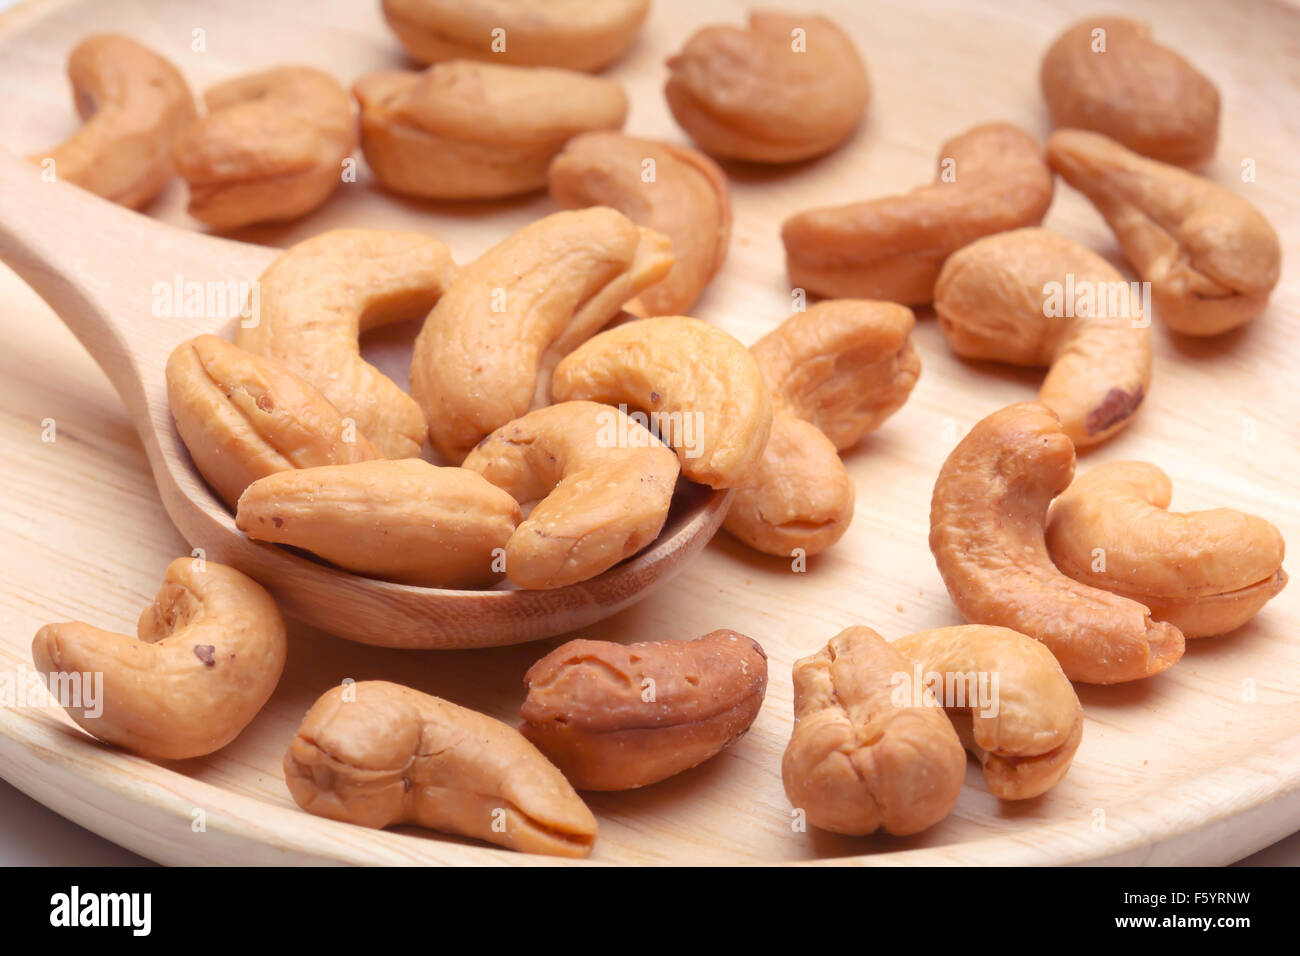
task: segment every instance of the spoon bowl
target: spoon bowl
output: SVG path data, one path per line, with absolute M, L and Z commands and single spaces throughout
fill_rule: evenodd
M 175 428 L 167 401 L 164 371 L 168 356 L 178 343 L 201 333 L 225 334 L 242 303 L 240 291 L 256 280 L 279 252 L 273 249 L 185 231 L 162 224 L 65 183 L 44 181 L 38 168 L 0 149 L 0 258 L 45 300 L 99 364 L 122 399 L 143 444 L 165 509 L 178 530 L 203 558 L 234 567 L 266 586 L 286 614 L 325 631 L 361 643 L 400 648 L 449 649 L 503 645 L 545 638 L 583 627 L 629 606 L 672 577 L 713 537 L 725 515 L 731 494 L 681 481 L 663 532 L 647 549 L 590 580 L 550 590 L 451 590 L 417 587 L 367 578 L 330 567 L 306 555 L 250 539 L 236 528 L 232 514 L 199 475 Z

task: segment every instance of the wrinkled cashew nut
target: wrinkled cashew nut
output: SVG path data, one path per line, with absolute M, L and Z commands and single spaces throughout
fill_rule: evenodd
M 255 480 L 280 471 L 381 458 L 367 438 L 354 428 L 349 429 L 338 410 L 313 386 L 273 360 L 247 352 L 215 336 L 205 335 L 181 343 L 169 357 L 165 374 L 170 408 L 178 431 L 201 475 L 232 509 L 245 488 Z
M 645 428 L 618 409 L 590 402 L 567 402 L 536 410 L 488 435 L 466 458 L 462 467 L 476 472 L 523 504 L 538 502 L 506 544 L 506 573 L 521 588 L 554 588 L 590 579 L 641 550 L 657 537 L 666 519 L 679 471 L 676 455 Z
M 940 149 L 938 182 L 900 195 L 802 212 L 785 221 L 782 232 L 791 284 L 818 295 L 886 300 L 913 306 L 930 304 L 941 267 L 951 253 L 984 235 L 1040 223 L 1051 202 L 1054 182 L 1040 145 L 1024 131 L 1005 122 L 974 127 L 944 144 Z
M 504 240 L 470 264 L 430 313 L 416 341 L 411 367 L 411 390 L 427 417 L 429 438 L 435 450 L 447 460 L 459 463 L 484 436 L 547 402 L 550 374 L 559 359 L 610 322 L 629 299 L 667 274 L 674 262 L 666 237 L 638 227 L 615 209 L 599 208 L 557 213 L 535 222 Z
M 1061 34 L 1044 55 L 1039 76 L 1054 127 L 1085 129 L 1104 134 L 1136 152 L 1164 162 L 1195 166 L 1213 157 L 1218 139 L 1220 99 L 1217 87 L 1179 54 L 1153 41 L 1146 23 L 1115 17 L 1095 17 L 1076 23 Z
M 68 72 L 78 113 L 86 122 L 80 131 L 47 153 L 30 157 L 38 165 L 52 160 L 54 176 L 129 208 L 142 208 L 165 187 L 172 173 L 172 141 L 197 115 L 194 100 L 184 79 L 171 62 L 127 37 L 110 34 L 96 34 L 83 39 L 69 55 Z
M 731 202 L 725 174 L 704 154 L 685 147 L 651 141 L 611 132 L 594 132 L 573 138 L 549 166 L 548 187 L 552 200 L 569 209 L 603 204 L 617 209 L 638 224 L 666 235 L 671 241 L 676 262 L 666 278 L 643 291 L 638 298 L 645 316 L 680 314 L 690 309 L 720 268 L 727 254 L 731 227 Z
M 387 72 L 362 77 L 353 88 L 361 108 L 362 143 L 367 162 L 382 185 L 397 192 L 432 199 L 489 199 L 515 195 L 545 188 L 549 163 L 573 136 L 594 130 L 617 129 L 624 123 L 628 107 L 626 95 L 615 82 L 563 70 L 456 61 L 436 64 L 423 73 Z
M 1275 229 L 1253 205 L 1226 188 L 1180 168 L 1141 157 L 1098 133 L 1061 129 L 1048 140 L 1048 158 L 1053 168 L 1072 186 L 1085 194 L 1108 222 L 1128 260 L 1143 280 L 1150 282 L 1156 314 L 1174 331 L 1192 335 L 1216 335 L 1252 320 L 1264 310 L 1281 274 L 1281 244 Z
M 971 625 L 935 629 L 909 635 L 893 642 L 892 647 L 917 665 L 923 681 L 934 675 L 940 686 L 930 688 L 946 710 L 965 746 L 980 761 L 989 790 L 1004 801 L 1035 798 L 1057 784 L 1067 773 L 1082 738 L 1083 712 L 1075 691 L 1051 652 L 1042 644 L 1009 628 Z M 956 694 L 951 700 L 946 697 L 950 687 Z
M 805 810 L 807 821 L 819 828 L 849 835 L 867 835 L 881 828 L 894 835 L 914 834 L 941 821 L 956 803 L 964 780 L 967 758 L 953 726 L 928 689 L 920 688 L 920 702 L 895 692 L 896 681 L 911 674 L 911 663 L 871 628 L 851 627 L 836 635 L 820 652 L 796 661 L 793 668 L 795 727 L 782 761 L 782 783 L 793 808 Z
M 1150 387 L 1152 354 L 1148 322 L 1142 314 L 1140 294 L 1107 261 L 1080 244 L 1043 228 L 1027 228 L 987 236 L 956 252 L 947 260 L 936 284 L 934 305 L 943 334 L 954 352 L 962 357 L 1030 366 L 1050 366 L 1037 400 L 1057 412 L 1065 431 L 1077 448 L 1106 440 L 1132 421 Z
M 717 489 L 738 486 L 759 460 L 770 434 L 773 413 L 772 400 L 753 355 L 732 336 L 699 320 L 679 315 L 632 321 L 600 333 L 569 354 L 556 368 L 551 384 L 554 401 L 589 400 L 647 413 L 661 438 L 677 452 L 683 476 Z
M 830 20 L 820 17 L 761 11 L 750 15 L 748 27 L 710 26 L 697 31 L 668 63 L 670 74 L 664 93 L 675 119 L 703 149 L 716 156 L 766 163 L 790 163 L 827 153 L 849 138 L 863 118 L 870 96 L 870 82 L 864 65 L 851 39 Z
M 1155 619 L 1169 622 L 1189 638 L 1224 634 L 1246 623 L 1285 586 L 1288 577 L 1282 567 L 1286 544 L 1276 528 L 1261 518 L 1224 508 L 1190 513 L 1168 513 L 1172 490 L 1170 479 L 1158 467 L 1136 460 L 1103 464 L 1076 479 L 1052 506 L 1046 531 L 1047 548 L 1057 567 L 1068 576 L 1087 585 L 1116 593 L 1147 606 Z
M 171 561 L 154 603 L 140 614 L 136 638 L 110 632 L 79 622 L 46 625 L 35 635 L 32 650 L 36 667 L 47 681 L 58 680 L 62 690 L 75 674 L 83 679 L 83 696 L 77 707 L 61 699 L 70 717 L 91 735 L 149 758 L 179 760 L 211 754 L 232 742 L 260 711 L 278 685 L 286 657 L 285 626 L 275 603 L 260 585 L 229 567 L 188 557 Z M 84 693 L 92 675 L 103 674 L 102 713 L 94 714 Z
M 240 348 L 276 359 L 320 390 L 388 458 L 418 457 L 423 443 L 426 420 L 414 399 L 360 356 L 359 337 L 373 328 L 426 315 L 452 283 L 457 271 L 446 247 L 435 239 L 415 233 L 349 229 L 323 233 L 289 248 L 276 259 L 259 280 L 260 310 L 255 326 L 238 328 L 235 341 Z
M 718 630 L 694 640 L 620 644 L 606 641 L 576 640 L 565 643 L 535 663 L 524 677 L 528 692 L 521 711 L 521 732 L 549 757 L 578 790 L 625 790 L 653 784 L 702 763 L 730 746 L 748 730 L 761 708 L 767 681 L 767 657 L 758 642 L 730 630 Z
M 343 162 L 357 145 L 356 123 L 346 91 L 328 74 L 306 67 L 286 67 L 235 78 L 214 86 L 205 93 L 207 115 L 191 124 L 174 142 L 173 157 L 177 170 L 190 187 L 189 214 L 217 230 L 230 230 L 257 222 L 295 220 L 320 206 L 343 182 Z
M 793 315 L 751 347 L 775 404 L 772 435 L 757 466 L 735 493 L 724 527 L 743 542 L 765 553 L 789 557 L 798 549 L 811 556 L 833 545 L 847 529 L 853 516 L 856 489 L 838 454 L 878 427 L 904 403 L 919 375 L 920 361 L 908 338 L 915 321 L 910 310 L 900 305 L 859 300 L 830 300 Z
M 404 823 L 475 838 L 524 852 L 579 858 L 589 856 L 597 834 L 597 821 L 563 776 L 535 747 L 511 727 L 485 715 L 406 687 L 383 681 L 364 681 L 327 691 L 310 708 L 283 759 L 286 784 L 295 802 L 309 813 L 376 829 Z
M 236 526 L 251 538 L 305 549 L 340 568 L 371 577 L 431 588 L 470 588 L 488 585 L 500 579 L 504 570 L 499 559 L 521 516 L 516 500 L 475 472 L 459 468 L 439 468 L 420 459 L 370 461 L 279 472 L 251 483 L 237 502 Z
M 387 21 L 408 53 L 423 64 L 463 58 L 532 66 L 549 66 L 588 72 L 598 70 L 621 58 L 634 40 L 648 12 L 650 0 L 602 0 L 597 5 L 588 0 L 382 0 L 382 10 Z
M 930 548 L 953 603 L 969 623 L 1009 627 L 1046 644 L 1072 681 L 1107 684 L 1144 678 L 1164 671 L 1183 657 L 1184 635 L 1170 624 L 1154 621 L 1146 606 L 1078 582 L 1062 574 L 1050 560 L 1043 536 L 1050 501 L 1070 484 L 1075 464 L 1075 450 L 1054 412 L 1039 404 L 1023 403 L 1004 408 L 978 422 L 947 458 L 935 483 L 931 508 Z

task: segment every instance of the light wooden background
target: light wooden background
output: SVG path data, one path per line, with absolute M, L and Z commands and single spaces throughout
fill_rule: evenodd
M 1300 827 L 1300 588 L 1294 585 L 1237 634 L 1194 642 L 1182 663 L 1155 680 L 1109 688 L 1080 687 L 1088 721 L 1079 754 L 1066 781 L 1037 802 L 1000 805 L 972 764 L 958 809 L 940 825 L 913 839 L 793 833 L 778 766 L 791 726 L 790 664 L 848 624 L 866 623 L 890 637 L 958 621 L 927 549 L 928 502 L 935 473 L 957 440 L 982 415 L 1035 394 L 1038 374 L 961 362 L 949 354 L 931 314 L 922 312 L 915 336 L 924 371 L 909 404 L 847 458 L 858 487 L 857 518 L 845 539 L 800 575 L 721 536 L 666 589 L 581 636 L 631 641 L 686 638 L 731 626 L 763 642 L 772 664 L 768 699 L 751 733 L 721 758 L 646 791 L 590 797 L 601 822 L 598 862 L 772 862 L 860 856 L 866 862 L 1230 861 Z M 1224 95 L 1220 152 L 1209 173 L 1256 203 L 1281 233 L 1287 262 L 1270 310 L 1248 328 L 1212 341 L 1177 340 L 1155 322 L 1157 361 L 1151 394 L 1134 424 L 1081 465 L 1128 456 L 1154 461 L 1174 478 L 1176 509 L 1228 505 L 1262 514 L 1300 543 L 1297 320 L 1299 316 L 1300 149 L 1300 13 L 1276 2 L 1134 2 L 1123 5 L 1215 79 Z M 90 743 L 57 709 L 0 707 L 0 775 L 80 823 L 155 859 L 171 862 L 415 861 L 536 863 L 545 861 L 413 832 L 380 834 L 318 820 L 296 810 L 283 785 L 279 760 L 302 714 L 320 692 L 345 677 L 395 679 L 509 720 L 518 712 L 525 668 L 558 641 L 485 651 L 402 653 L 360 647 L 296 628 L 285 679 L 268 708 L 238 741 L 213 758 L 162 767 Z M 130 631 L 172 557 L 189 552 L 160 507 L 140 445 L 105 378 L 44 304 L 0 266 L 0 671 L 30 667 L 30 639 L 41 623 L 75 618 Z M 1009 119 L 1044 139 L 1049 129 L 1037 82 L 1038 57 L 1054 36 L 1093 2 L 786 1 L 786 9 L 826 10 L 856 38 L 875 86 L 868 119 L 849 145 L 822 160 L 777 170 L 730 167 L 736 214 L 729 262 L 695 311 L 749 343 L 790 312 L 778 224 L 794 210 L 902 190 L 931 179 L 939 143 L 976 122 Z M 359 73 L 404 63 L 373 2 L 38 0 L 0 17 L 0 144 L 23 154 L 49 146 L 77 127 L 62 69 L 67 50 L 85 33 L 126 31 L 174 59 L 197 91 L 226 76 L 292 61 L 317 65 L 348 83 Z M 338 225 L 418 229 L 439 236 L 463 262 L 554 206 L 544 196 L 482 204 L 421 204 L 378 192 L 364 175 L 313 216 L 287 228 L 252 228 L 239 237 L 282 246 Z M 658 0 L 632 54 L 607 74 L 625 84 L 632 101 L 628 132 L 683 141 L 662 100 L 663 62 L 701 24 L 742 21 L 746 4 L 724 0 Z M 1124 265 L 1107 227 L 1083 199 L 1061 183 L 1046 223 Z M 189 228 L 179 181 L 148 212 Z M 1239 182 L 1242 159 L 1256 161 L 1258 182 Z M 205 31 L 206 53 L 190 52 L 193 30 Z M 57 441 L 41 441 L 44 420 L 55 422 Z M 205 832 L 191 829 L 196 809 L 204 811 Z

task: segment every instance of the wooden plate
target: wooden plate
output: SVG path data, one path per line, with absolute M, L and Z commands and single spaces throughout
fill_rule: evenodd
M 1300 827 L 1300 588 L 1291 587 L 1237 634 L 1192 642 L 1185 659 L 1165 675 L 1135 685 L 1079 688 L 1088 718 L 1083 742 L 1069 777 L 1041 800 L 1001 805 L 973 765 L 956 811 L 919 837 L 849 839 L 794 831 L 778 768 L 791 725 L 790 663 L 850 623 L 867 623 L 890 637 L 958 621 L 926 547 L 932 480 L 952 446 L 975 421 L 1004 404 L 1034 397 L 1038 375 L 956 361 L 927 313 L 915 332 L 925 371 L 908 405 L 847 458 L 859 490 L 856 521 L 844 541 L 801 573 L 720 537 L 665 589 L 580 635 L 629 641 L 693 637 L 722 626 L 760 639 L 771 657 L 769 698 L 750 734 L 714 761 L 644 791 L 590 797 L 602 827 L 594 860 L 609 863 L 848 861 L 870 863 L 1230 862 Z M 524 669 L 558 641 L 488 650 L 422 653 L 363 648 L 296 628 L 285 678 L 269 706 L 235 743 L 214 757 L 163 767 L 96 744 L 40 699 L 4 697 L 0 715 L 0 775 L 67 817 L 152 859 L 173 863 L 407 862 L 532 864 L 554 862 L 412 831 L 378 833 L 314 818 L 296 809 L 285 790 L 279 761 L 300 718 L 318 693 L 346 677 L 395 679 L 509 720 L 518 712 Z M 30 638 L 42 623 L 79 618 L 128 631 L 157 588 L 167 561 L 190 548 L 168 523 L 134 432 L 106 380 L 53 315 L 12 274 L 0 269 L 0 459 L 0 674 L 11 684 L 30 675 Z M 930 180 L 940 142 L 981 120 L 1010 119 L 1044 138 L 1049 130 L 1037 83 L 1038 56 L 1064 25 L 1094 10 L 1095 0 L 1065 3 L 824 0 L 816 4 L 854 34 L 875 83 L 869 118 L 848 146 L 821 160 L 786 169 L 731 168 L 737 220 L 729 261 L 696 312 L 750 342 L 791 311 L 778 228 L 784 216 L 806 207 L 897 191 Z M 370 0 L 97 3 L 93 0 L 40 0 L 0 17 L 0 142 L 22 153 L 48 147 L 77 127 L 63 71 L 67 51 L 87 32 L 126 31 L 175 60 L 196 90 L 236 73 L 292 61 L 317 65 L 344 80 L 405 61 Z M 1177 509 L 1231 506 L 1268 516 L 1292 542 L 1300 541 L 1300 436 L 1295 395 L 1300 284 L 1290 263 L 1267 314 L 1246 329 L 1209 342 L 1177 339 L 1156 323 L 1157 366 L 1151 395 L 1133 427 L 1083 458 L 1082 467 L 1119 457 L 1151 460 L 1173 476 Z M 1292 255 L 1300 232 L 1300 174 L 1295 159 L 1300 80 L 1284 66 L 1300 61 L 1300 12 L 1279 2 L 1166 2 L 1127 5 L 1219 83 L 1225 108 L 1221 144 L 1210 174 L 1250 198 L 1274 223 Z M 462 262 L 553 207 L 545 197 L 467 205 L 415 203 L 378 192 L 363 175 L 310 218 L 286 228 L 250 229 L 240 237 L 282 245 L 342 224 L 428 230 L 445 239 Z M 629 132 L 684 141 L 662 102 L 663 62 L 700 24 L 742 21 L 744 4 L 722 0 L 658 0 L 632 54 L 610 72 L 632 96 Z M 1088 202 L 1062 184 L 1046 223 L 1122 264 L 1113 237 Z M 150 213 L 184 224 L 184 185 L 175 182 Z M 1247 159 L 1258 176 L 1241 181 Z

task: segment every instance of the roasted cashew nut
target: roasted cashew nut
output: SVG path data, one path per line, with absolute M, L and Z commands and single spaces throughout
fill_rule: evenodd
M 523 678 L 528 692 L 521 710 L 521 732 L 555 763 L 575 787 L 581 790 L 624 790 L 650 785 L 693 767 L 718 754 L 745 734 L 761 709 L 767 682 L 767 658 L 758 642 L 730 630 L 717 630 L 695 640 L 646 642 L 625 645 L 607 641 L 576 640 L 565 643 L 536 662 Z
M 206 91 L 207 116 L 191 124 L 175 141 L 173 155 L 176 169 L 190 184 L 189 214 L 218 230 L 230 230 L 257 222 L 295 220 L 320 206 L 342 183 L 343 162 L 357 145 L 356 125 L 346 91 L 328 74 L 306 67 L 285 67 L 231 79 Z
M 531 66 L 548 66 L 585 71 L 600 70 L 621 57 L 634 40 L 648 12 L 650 0 L 604 0 L 594 4 L 589 0 L 382 0 L 383 15 L 409 54 L 423 64 L 462 58 Z
M 362 144 L 367 162 L 382 185 L 397 192 L 432 199 L 492 199 L 545 188 L 549 163 L 571 137 L 588 131 L 620 128 L 628 110 L 627 97 L 617 83 L 565 70 L 512 66 L 462 60 L 437 64 L 422 72 L 383 72 L 360 78 L 353 89 L 361 108 Z
M 897 682 L 911 674 L 911 663 L 871 628 L 851 627 L 836 635 L 821 651 L 796 661 L 793 668 L 795 727 L 781 764 L 784 789 L 793 807 L 804 811 L 808 822 L 819 828 L 849 835 L 867 835 L 881 828 L 895 835 L 914 834 L 941 821 L 956 803 L 965 777 L 966 755 L 952 725 L 927 688 L 919 688 L 916 696 L 896 693 Z
M 420 406 L 396 384 L 360 357 L 358 338 L 372 328 L 425 316 L 451 284 L 457 270 L 445 245 L 422 234 L 350 228 L 323 233 L 295 245 L 283 252 L 259 279 L 260 309 L 255 326 L 238 328 L 235 343 L 243 349 L 278 360 L 320 390 L 388 458 L 418 457 L 426 430 Z
M 919 375 L 920 363 L 908 337 L 915 321 L 910 310 L 900 305 L 859 300 L 834 300 L 819 303 L 791 317 L 750 347 L 775 401 L 772 433 L 761 460 L 735 494 L 723 527 L 748 545 L 766 553 L 788 557 L 798 549 L 810 556 L 826 549 L 843 535 L 852 519 L 856 490 L 838 454 L 875 429 L 904 403 Z
M 1178 53 L 1153 41 L 1147 23 L 1115 17 L 1093 17 L 1074 24 L 1059 36 L 1044 56 L 1039 76 L 1054 126 L 1090 130 L 1107 135 L 1128 148 L 1157 160 L 1182 165 L 1197 165 L 1213 157 L 1218 139 L 1220 99 L 1217 87 Z
M 1100 134 L 1074 130 L 1054 132 L 1048 143 L 1048 158 L 1053 168 L 1070 184 L 1088 197 L 1111 226 L 1128 261 L 1144 281 L 1150 282 L 1156 314 L 1173 330 L 1190 335 L 1216 335 L 1249 321 L 1263 312 L 1281 273 L 1281 245 L 1276 231 L 1252 204 L 1220 185 L 1182 169 L 1139 156 Z
M 551 164 L 547 176 L 550 196 L 568 209 L 602 204 L 618 209 L 635 222 L 665 235 L 671 240 L 676 262 L 666 278 L 643 291 L 638 299 L 646 316 L 681 314 L 691 308 L 722 265 L 727 253 L 731 227 L 731 203 L 725 173 L 703 153 L 684 147 L 641 139 L 614 132 L 593 132 L 573 138 Z
M 974 127 L 944 144 L 940 151 L 938 181 L 901 195 L 802 212 L 785 221 L 782 232 L 791 284 L 821 296 L 878 299 L 910 305 L 929 305 L 941 267 L 950 254 L 978 238 L 1009 229 L 1039 224 L 1049 207 L 1053 192 L 1053 178 L 1040 145 L 1023 130 L 1003 122 Z
M 468 266 L 427 318 L 415 344 L 411 368 L 411 390 L 427 417 L 429 438 L 434 448 L 447 460 L 458 463 L 487 434 L 546 402 L 550 373 L 559 359 L 610 322 L 629 299 L 666 275 L 674 262 L 666 238 L 637 226 L 616 210 L 597 207 L 580 211 L 558 213 L 538 220 L 496 245 Z
M 931 509 L 930 547 L 953 603 L 968 623 L 1010 627 L 1047 645 L 1072 681 L 1107 684 L 1144 678 L 1164 671 L 1183 657 L 1184 635 L 1171 624 L 1154 621 L 1148 609 L 1139 603 L 1078 582 L 1062 574 L 1050 560 L 1043 536 L 1050 501 L 1070 484 L 1075 464 L 1075 450 L 1054 412 L 1039 404 L 1023 403 L 1004 408 L 978 422 L 947 458 L 935 483 Z
M 284 470 L 375 459 L 381 456 L 365 436 L 345 423 L 341 414 L 318 390 L 276 361 L 245 351 L 215 336 L 203 335 L 182 343 L 170 355 L 165 373 L 170 408 L 179 433 L 201 475 L 232 508 L 246 487 L 257 479 Z
M 81 130 L 46 154 L 30 157 L 36 164 L 52 161 L 55 176 L 124 206 L 140 209 L 165 187 L 172 173 L 171 141 L 196 115 L 194 100 L 180 72 L 166 59 L 125 36 L 98 33 L 82 40 L 69 55 L 68 73 L 79 115 L 86 121 Z
M 35 665 L 47 682 L 58 681 L 62 690 L 79 675 L 84 693 L 77 705 L 61 700 L 70 717 L 92 736 L 149 758 L 180 760 L 211 754 L 230 743 L 254 719 L 277 687 L 286 657 L 285 626 L 273 599 L 257 583 L 229 567 L 189 557 L 171 561 L 154 603 L 141 613 L 135 639 L 78 622 L 46 625 L 37 632 L 32 649 Z M 96 714 L 84 697 L 85 684 L 102 673 L 102 713 Z
M 1103 464 L 1076 479 L 1052 506 L 1046 531 L 1047 548 L 1058 569 L 1073 579 L 1132 599 L 1149 607 L 1153 618 L 1175 625 L 1188 638 L 1218 635 L 1243 625 L 1284 588 L 1288 578 L 1282 566 L 1286 546 L 1277 528 L 1260 518 L 1224 508 L 1190 513 L 1168 513 L 1172 490 L 1170 479 L 1156 466 L 1135 460 Z
M 618 409 L 590 402 L 568 402 L 538 409 L 490 434 L 466 458 L 462 467 L 477 472 L 522 504 L 538 502 L 528 517 L 515 529 L 506 546 L 506 574 L 520 588 L 554 588 L 589 579 L 641 550 L 657 537 L 666 519 L 679 471 L 676 455 L 645 428 Z
M 1132 421 L 1150 387 L 1152 354 L 1148 322 L 1143 316 L 1140 293 L 1108 262 L 1080 244 L 1043 228 L 1026 228 L 987 236 L 954 253 L 946 262 L 935 287 L 934 305 L 942 332 L 955 353 L 968 359 L 989 359 L 1018 365 L 1050 366 L 1037 400 L 1057 412 L 1065 431 L 1077 448 L 1106 440 Z
M 789 163 L 827 153 L 847 139 L 861 122 L 871 94 L 867 71 L 850 37 L 825 17 L 768 12 L 751 13 L 748 27 L 710 26 L 697 31 L 680 52 L 668 60 L 670 75 L 664 92 L 675 119 L 707 153 L 722 157 L 766 163 Z
M 420 459 L 370 461 L 278 472 L 251 483 L 237 502 L 236 526 L 251 538 L 302 548 L 341 568 L 370 577 L 433 588 L 468 588 L 489 585 L 501 577 L 500 557 L 521 516 L 515 500 L 475 472 L 459 468 L 440 468 Z
M 929 685 L 939 703 L 943 705 L 965 745 L 980 762 L 988 789 L 1003 801 L 1035 798 L 1057 784 L 1067 773 L 1082 738 L 1083 712 L 1073 687 L 1049 650 L 1042 644 L 1009 628 L 970 625 L 935 629 L 913 634 L 894 641 L 891 647 L 916 664 L 913 674 L 925 681 L 934 679 L 939 687 Z
M 718 489 L 738 486 L 759 460 L 770 435 L 773 404 L 754 357 L 734 337 L 697 319 L 679 315 L 632 321 L 599 334 L 569 354 L 556 368 L 551 384 L 554 401 L 590 400 L 647 413 L 659 436 L 677 452 L 683 476 Z
M 328 690 L 308 711 L 283 760 L 285 780 L 294 801 L 308 813 L 376 829 L 404 823 L 476 838 L 524 852 L 570 857 L 588 857 L 597 835 L 597 821 L 563 776 L 535 747 L 511 727 L 485 715 L 413 689 L 383 681 L 364 681 Z

